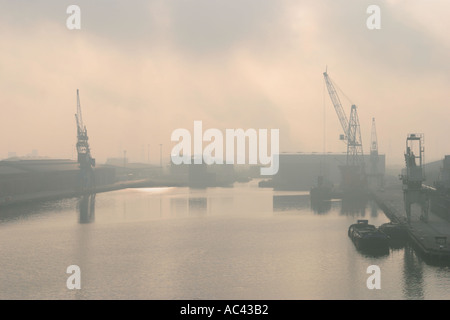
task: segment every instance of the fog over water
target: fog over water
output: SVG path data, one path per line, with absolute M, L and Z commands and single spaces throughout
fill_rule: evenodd
M 0 226 L 0 234 L 2 261 L 0 298 L 5 299 L 205 299 L 449 299 L 450 274 L 448 267 L 428 265 L 409 247 L 400 247 L 380 256 L 369 256 L 356 250 L 347 233 L 348 225 L 363 217 L 378 226 L 388 220 L 372 202 L 362 208 L 347 205 L 343 213 L 341 201 L 334 201 L 319 210 L 311 208 L 308 192 L 275 192 L 269 189 L 258 189 L 254 183 L 237 184 L 234 188 L 212 188 L 200 191 L 186 188 L 130 189 L 95 195 L 95 212 L 86 215 L 87 205 L 75 198 L 21 208 L 14 217 L 3 217 Z M 81 290 L 68 290 L 66 268 L 73 264 L 81 266 Z M 381 290 L 367 290 L 367 267 L 374 264 L 381 268 Z
M 0 1 L 0 93 L 0 256 L 0 299 L 450 299 L 450 268 L 427 263 L 406 243 L 398 244 L 382 255 L 368 255 L 357 250 L 348 236 L 348 227 L 362 218 L 377 226 L 389 220 L 372 200 L 362 203 L 333 199 L 366 194 L 365 173 L 369 173 L 369 187 L 385 196 L 395 194 L 395 205 L 404 206 L 399 175 L 405 163 L 405 138 L 413 133 L 420 137 L 417 177 L 410 186 L 449 184 L 450 171 L 441 175 L 444 156 L 450 154 L 450 65 L 447 58 L 450 51 L 450 2 L 445 0 L 321 0 L 192 0 L 78 1 L 80 28 L 70 28 L 72 1 Z M 66 269 L 73 264 L 82 268 L 82 290 L 68 290 Z M 381 267 L 381 290 L 367 288 L 368 266 Z M 441 194 L 432 201 L 433 210 L 448 218 L 450 200 Z M 222 157 L 223 164 L 187 166 L 185 159 L 194 161 L 206 153 L 204 161 Z M 369 6 L 379 7 L 379 29 L 368 28 Z M 315 194 L 331 200 L 312 205 L 309 190 L 316 185 Z M 334 86 L 346 118 L 339 111 L 330 83 Z M 371 137 L 372 123 L 376 123 L 377 144 Z M 448 236 L 448 224 L 439 227 Z M 279 175 L 264 175 L 270 168 Z M 174 148 L 179 158 L 170 158 Z M 324 72 L 331 78 L 327 87 Z

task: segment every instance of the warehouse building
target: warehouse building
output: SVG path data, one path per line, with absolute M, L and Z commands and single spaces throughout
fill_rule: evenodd
M 317 185 L 318 176 L 322 175 L 333 184 L 337 186 L 341 180 L 341 173 L 339 167 L 346 164 L 347 154 L 341 154 L 331 153 L 323 154 L 315 153 L 311 154 L 303 153 L 283 153 L 279 155 L 280 164 L 278 173 L 266 185 L 272 187 L 276 190 L 302 190 L 306 191 Z M 381 175 L 385 175 L 385 155 L 378 155 L 377 170 Z M 365 155 L 364 160 L 367 174 L 371 164 L 369 155 Z
M 72 160 L 58 159 L 41 159 L 33 160 L 9 159 L 0 161 L 0 203 L 19 196 L 38 194 L 40 193 L 53 194 L 75 192 L 79 190 L 80 182 L 80 171 L 78 163 Z M 100 166 L 94 169 L 96 185 L 98 187 L 115 183 L 115 173 L 114 169 Z

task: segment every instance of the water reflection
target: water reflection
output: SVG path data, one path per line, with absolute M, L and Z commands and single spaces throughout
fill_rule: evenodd
M 424 299 L 424 291 L 423 287 L 424 285 L 423 272 L 423 268 L 422 261 L 419 259 L 411 246 L 406 246 L 404 250 L 404 255 L 403 288 L 403 292 L 406 299 Z
M 170 199 L 170 212 L 172 216 L 177 217 L 181 217 L 185 216 L 188 209 L 188 199 L 184 198 L 175 197 Z
M 315 201 L 311 200 L 311 209 L 312 209 L 314 213 L 320 214 L 324 214 L 329 212 L 331 209 L 331 207 L 332 201 L 326 200 L 319 200 Z
M 341 214 L 348 216 L 361 217 L 365 217 L 366 213 L 366 209 L 368 202 L 368 200 L 364 198 L 359 199 L 355 198 L 343 198 L 341 204 Z
M 189 198 L 189 214 L 195 216 L 205 216 L 207 213 L 207 206 L 208 202 L 206 197 L 198 197 L 196 198 Z
M 21 205 L 16 205 L 0 207 L 0 222 L 6 222 L 11 221 L 18 220 L 23 217 L 36 213 L 37 211 L 34 205 L 28 204 L 25 204 Z
M 81 196 L 81 197 L 78 202 L 79 219 L 79 223 L 82 224 L 91 223 L 95 221 L 95 200 L 96 194 L 88 194 Z
M 273 210 L 276 211 L 299 210 L 305 207 L 304 203 L 305 197 L 304 195 L 273 195 Z
M 170 199 L 170 214 L 174 217 L 199 216 L 206 216 L 208 212 L 208 208 L 209 200 L 207 197 L 199 197 L 187 198 L 175 197 Z
M 360 249 L 358 248 L 356 249 L 358 253 L 364 257 L 369 258 L 387 258 L 390 254 L 390 252 L 389 247 L 385 248 L 381 247 L 382 248 L 369 250 L 365 249 Z
M 369 204 L 370 208 L 370 212 L 371 212 L 370 216 L 374 218 L 378 217 L 378 207 L 374 201 L 370 201 Z
M 273 212 L 291 211 L 295 211 L 308 209 L 312 209 L 313 212 L 317 214 L 324 214 L 330 212 L 332 205 L 332 200 L 312 200 L 310 196 L 303 194 L 296 194 L 294 195 L 273 195 L 272 201 L 273 207 Z
M 66 198 L 68 199 L 52 200 L 47 200 L 33 201 L 21 203 L 5 206 L 0 206 L 0 223 L 9 222 L 20 221 L 38 217 L 43 215 L 47 215 L 53 212 L 59 212 L 67 210 L 72 210 L 74 206 L 76 199 L 74 198 Z

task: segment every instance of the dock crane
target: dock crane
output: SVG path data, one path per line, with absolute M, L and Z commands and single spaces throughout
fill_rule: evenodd
M 404 205 L 407 217 L 407 222 L 411 223 L 411 208 L 414 203 L 420 204 L 421 210 L 421 214 L 420 219 L 425 222 L 427 222 L 430 203 L 429 193 L 429 189 L 424 187 L 423 183 L 425 180 L 425 164 L 424 135 L 420 133 L 416 133 L 412 134 L 408 134 L 406 141 L 406 151 L 404 155 L 405 159 L 405 166 L 400 177 L 403 183 Z
M 90 149 L 88 141 L 87 129 L 83 122 L 79 95 L 79 91 L 77 88 L 77 112 L 75 115 L 77 127 L 77 141 L 76 145 L 78 157 L 78 161 L 81 175 L 81 191 L 88 191 L 92 190 L 95 186 L 94 170 L 93 169 L 95 166 L 95 159 L 91 155 Z
M 370 155 L 373 156 L 378 156 L 378 142 L 376 128 L 375 118 L 372 118 L 372 122 L 371 139 L 371 144 Z
M 380 173 L 379 164 L 378 139 L 377 138 L 376 125 L 375 118 L 372 118 L 371 142 L 370 149 L 370 170 L 368 176 L 369 180 L 369 184 L 372 189 L 381 189 L 383 186 L 383 174 L 381 171 Z
M 359 119 L 356 105 L 351 106 L 350 118 L 348 119 L 340 101 L 338 94 L 333 83 L 328 75 L 327 70 L 323 74 L 329 95 L 331 99 L 343 130 L 344 134 L 340 136 L 340 139 L 345 141 L 347 146 L 347 157 L 346 166 L 341 166 L 342 180 L 343 188 L 347 190 L 363 190 L 366 184 L 366 180 L 364 166 L 363 150 Z
M 344 134 L 340 136 L 340 139 L 345 141 L 347 145 L 347 165 L 364 165 L 362 141 L 361 136 L 359 119 L 356 105 L 351 105 L 350 121 L 347 117 L 333 83 L 329 77 L 326 70 L 323 74 L 329 94 L 342 127 Z

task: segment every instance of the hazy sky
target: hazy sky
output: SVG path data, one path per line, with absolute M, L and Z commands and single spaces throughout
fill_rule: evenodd
M 76 129 L 74 114 L 76 110 L 76 88 L 80 89 L 84 121 L 87 126 L 93 156 L 101 163 L 108 157 L 118 157 L 125 149 L 131 161 L 146 161 L 149 144 L 151 162 L 159 162 L 159 143 L 163 144 L 163 152 L 166 159 L 175 143 L 170 141 L 171 132 L 179 127 L 193 130 L 193 120 L 202 120 L 204 128 L 280 128 L 280 151 L 322 152 L 325 114 L 327 152 L 344 152 L 346 146 L 337 139 L 342 129 L 324 86 L 323 73 L 327 65 L 329 75 L 350 99 L 340 96 L 348 116 L 352 102 L 358 106 L 365 151 L 369 151 L 372 116 L 376 118 L 380 152 L 387 153 L 388 164 L 402 164 L 406 134 L 416 132 L 425 133 L 426 159 L 432 161 L 450 153 L 450 32 L 450 2 L 446 0 L 346 1 L 245 0 L 63 1 L 0 1 L 0 90 L 1 115 L 0 122 L 0 159 L 13 152 L 22 157 L 36 148 L 40 155 L 61 158 L 75 157 Z M 371 3 L 381 7 L 381 30 L 370 30 L 366 28 L 367 8 Z M 66 9 L 72 3 L 81 7 L 81 30 L 68 30 Z

